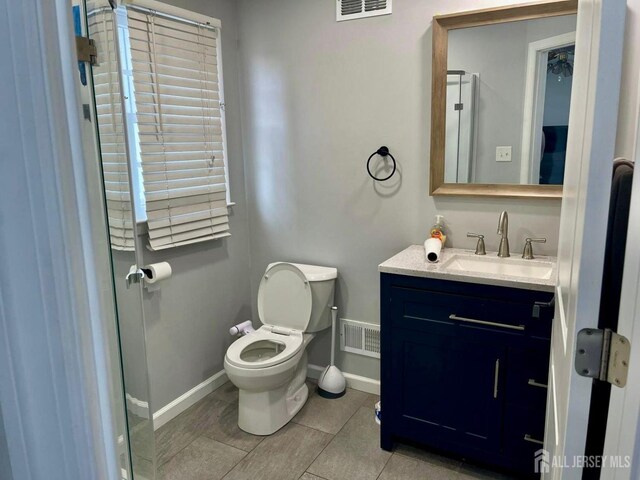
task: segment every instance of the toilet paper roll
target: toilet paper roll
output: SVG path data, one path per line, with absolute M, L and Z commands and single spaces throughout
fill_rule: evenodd
M 233 336 L 242 335 L 246 335 L 255 331 L 252 324 L 252 320 L 248 320 L 230 328 L 229 333 Z
M 442 243 L 440 239 L 434 238 L 430 238 L 425 241 L 424 244 L 426 260 L 431 263 L 435 263 L 439 261 L 441 251 L 442 247 Z
M 171 265 L 167 262 L 161 262 L 159 263 L 150 264 L 142 268 L 145 274 L 145 282 L 151 285 L 162 280 L 168 279 L 172 273 Z

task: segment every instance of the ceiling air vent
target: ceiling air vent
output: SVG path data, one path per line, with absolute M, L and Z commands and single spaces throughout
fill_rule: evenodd
M 392 13 L 392 0 L 336 0 L 337 10 L 336 8 L 337 21 L 341 21 L 390 14 Z

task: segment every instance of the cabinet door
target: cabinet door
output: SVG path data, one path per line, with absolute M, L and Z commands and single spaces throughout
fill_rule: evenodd
M 499 447 L 502 424 L 504 353 L 501 347 L 466 341 L 462 341 L 454 335 L 442 333 L 396 329 L 393 334 L 393 367 L 392 386 L 393 408 L 390 414 L 413 439 L 425 441 L 435 446 L 445 446 L 456 444 L 484 450 L 494 450 Z M 452 325 L 451 334 L 456 329 Z
M 501 445 L 504 400 L 506 393 L 505 383 L 506 361 L 506 348 L 493 344 L 465 341 L 458 338 L 455 347 L 456 356 L 455 365 L 457 394 L 458 398 L 457 405 L 458 427 L 464 443 L 483 449 L 498 450 Z
M 455 360 L 453 353 L 455 338 L 448 336 L 398 329 L 393 332 L 392 359 L 393 371 L 391 392 L 393 407 L 390 414 L 397 417 L 401 424 L 410 428 L 416 427 L 418 433 L 441 435 L 451 437 L 457 430 L 457 414 L 455 406 L 457 399 Z

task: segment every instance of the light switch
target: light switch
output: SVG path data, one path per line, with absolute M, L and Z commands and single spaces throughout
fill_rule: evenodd
M 496 149 L 496 162 L 511 162 L 512 158 L 512 146 L 497 146 Z

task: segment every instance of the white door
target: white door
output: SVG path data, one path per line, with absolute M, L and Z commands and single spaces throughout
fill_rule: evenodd
M 558 252 L 558 274 L 555 317 L 553 327 L 544 449 L 549 453 L 541 454 L 537 461 L 550 462 L 548 471 L 541 465 L 545 479 L 580 479 L 582 474 L 582 468 L 561 468 L 567 464 L 572 465 L 574 457 L 584 455 L 592 380 L 578 375 L 574 369 L 575 336 L 580 329 L 597 326 L 602 276 L 618 106 L 626 2 L 619 0 L 579 0 L 576 38 L 576 57 L 574 73 Z

